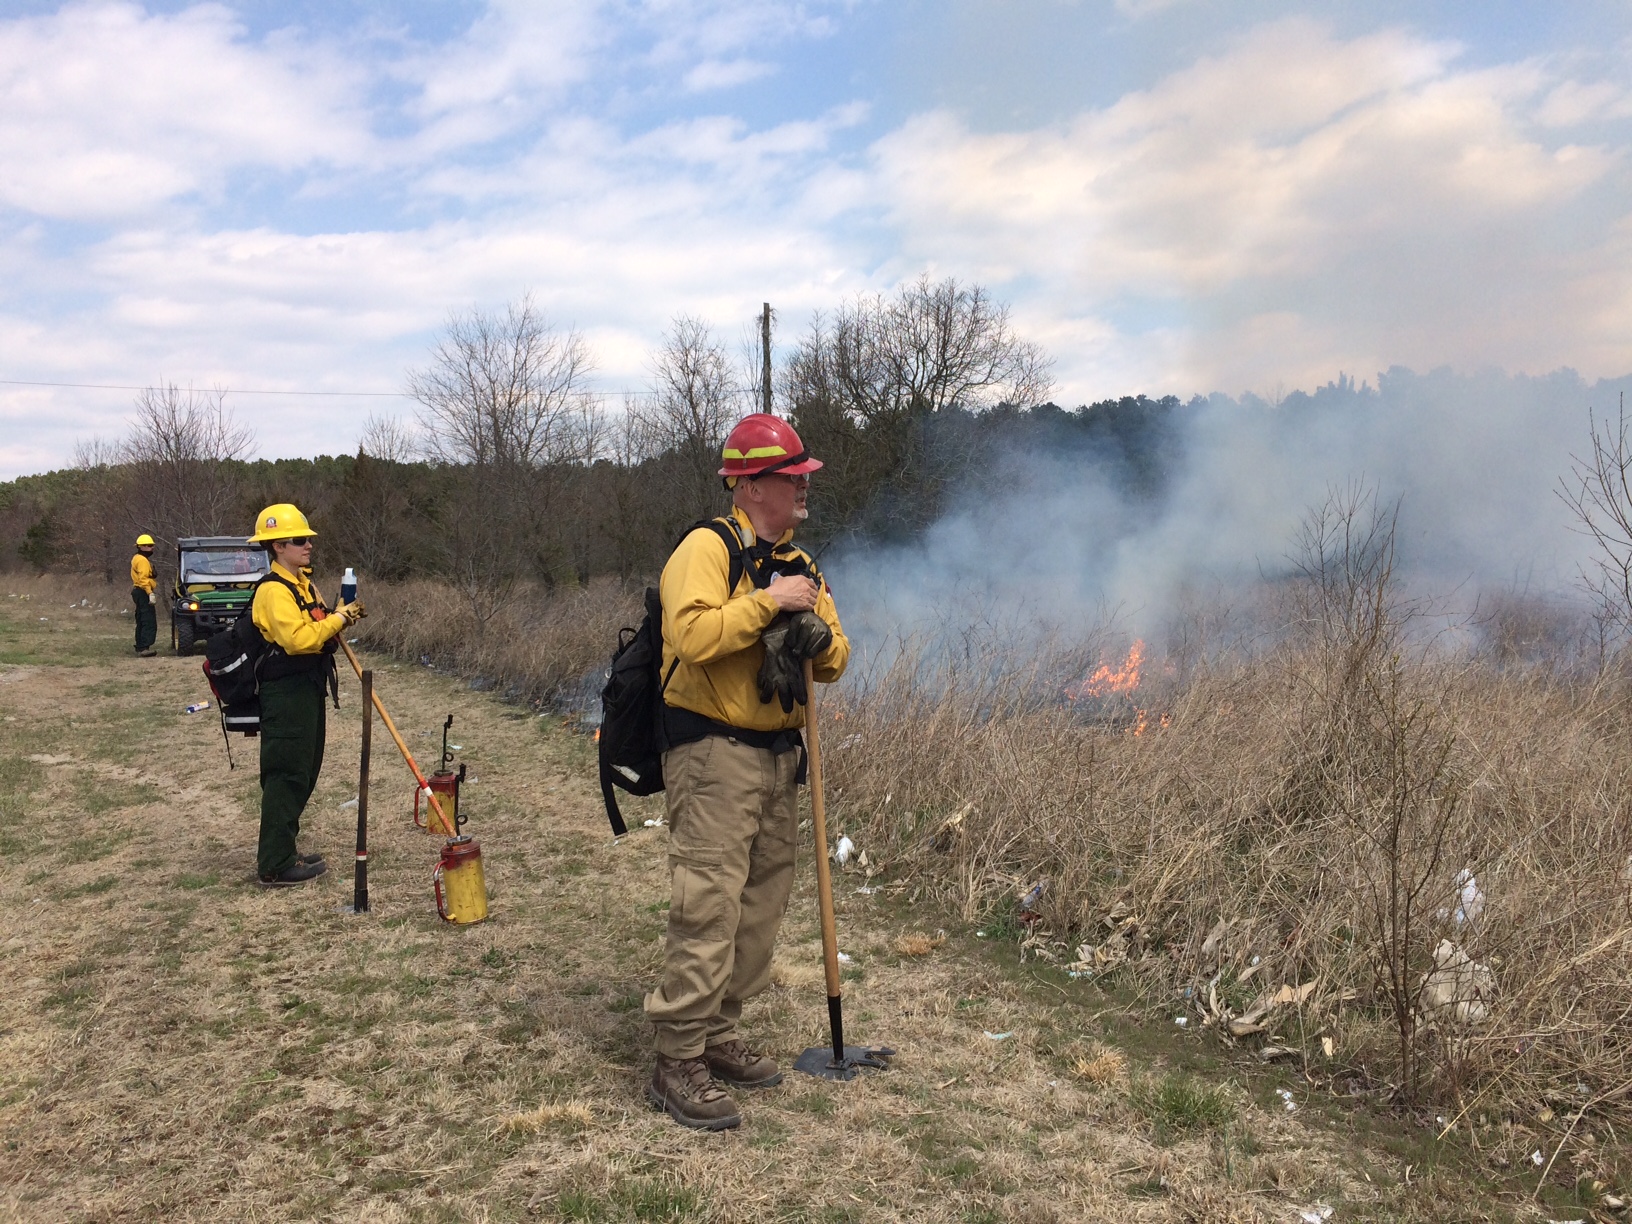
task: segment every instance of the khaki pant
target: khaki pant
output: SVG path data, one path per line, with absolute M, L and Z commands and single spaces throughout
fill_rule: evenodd
M 663 762 L 670 839 L 671 901 L 661 985 L 645 997 L 645 1013 L 655 1025 L 657 1053 L 679 1059 L 699 1057 L 705 1048 L 734 1038 L 744 1002 L 769 986 L 773 944 L 792 889 L 797 828 L 797 750 L 776 754 L 718 735 L 670 749 Z

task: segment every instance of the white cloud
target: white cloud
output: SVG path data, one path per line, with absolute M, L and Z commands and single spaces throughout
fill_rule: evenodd
M 23 212 L 58 218 L 110 218 L 145 213 L 182 195 L 217 193 L 231 172 L 250 166 L 282 172 L 356 159 L 368 145 L 365 117 L 356 103 L 357 73 L 287 37 L 248 45 L 230 11 L 207 4 L 170 16 L 151 16 L 129 3 L 73 4 L 52 15 L 0 23 L 0 202 Z
M 1558 86 L 1535 64 L 1458 71 L 1455 48 L 1393 30 L 1341 41 L 1309 21 L 1288 21 L 1253 30 L 1230 49 L 1060 127 L 995 134 L 975 133 L 944 112 L 917 117 L 876 145 L 875 168 L 904 245 L 903 263 L 932 258 L 990 282 L 1034 285 L 1031 310 L 1112 320 L 1126 315 L 1122 347 L 1153 361 L 1177 327 L 1186 335 L 1179 361 L 1149 372 L 1178 390 L 1242 389 L 1278 376 L 1305 387 L 1342 369 L 1489 364 L 1538 372 L 1571 362 L 1603 375 L 1632 368 L 1632 316 L 1624 278 L 1601 273 L 1625 266 L 1625 149 L 1543 139 L 1541 112 Z M 1090 362 L 1063 353 L 1062 372 L 1086 392 L 1108 390 Z M 1133 318 L 1155 318 L 1150 346 Z
M 689 92 L 703 92 L 734 87 L 770 75 L 774 70 L 774 66 L 763 61 L 743 58 L 728 60 L 709 59 L 702 61 L 685 74 L 683 85 Z

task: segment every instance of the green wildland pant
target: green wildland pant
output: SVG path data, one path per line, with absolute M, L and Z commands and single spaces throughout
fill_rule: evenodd
M 316 671 L 262 682 L 260 690 L 261 717 L 260 772 L 262 795 L 257 872 L 264 877 L 278 874 L 295 864 L 301 814 L 319 778 L 325 746 L 325 672 Z
M 156 608 L 148 592 L 138 587 L 133 587 L 132 592 L 135 605 L 135 651 L 141 651 L 151 648 L 155 643 L 157 632 Z

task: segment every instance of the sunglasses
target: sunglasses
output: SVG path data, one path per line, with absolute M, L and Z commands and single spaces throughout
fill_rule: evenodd
M 289 545 L 296 547 L 302 547 L 312 543 L 312 537 L 302 536 L 287 538 L 285 542 Z

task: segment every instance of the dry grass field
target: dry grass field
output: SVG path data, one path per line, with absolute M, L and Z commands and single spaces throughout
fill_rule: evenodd
M 436 919 L 429 880 L 438 842 L 410 825 L 411 780 L 376 726 L 370 915 L 348 915 L 359 731 L 358 687 L 347 676 L 303 842 L 327 855 L 332 870 L 313 887 L 263 892 L 252 879 L 258 793 L 253 750 L 229 773 L 214 712 L 187 716 L 182 707 L 206 696 L 197 659 L 131 659 L 119 594 L 58 579 L 0 583 L 0 970 L 0 1218 L 11 1220 L 705 1221 L 1425 1221 L 1616 1217 L 1565 1156 L 1538 1203 L 1530 1150 L 1552 1156 L 1568 1118 L 1510 1116 L 1473 1131 L 1332 1093 L 1329 1081 L 1173 1024 L 1184 1005 L 1143 988 L 1079 979 L 1021 952 L 1014 921 L 965 916 L 903 872 L 837 875 L 850 1037 L 899 1049 L 893 1070 L 841 1085 L 790 1074 L 783 1087 L 743 1098 L 744 1126 L 722 1136 L 687 1133 L 644 1105 L 639 1087 L 650 1066 L 639 1001 L 659 965 L 666 899 L 664 830 L 641 827 L 661 806 L 633 803 L 629 838 L 609 837 L 583 736 L 435 670 L 375 654 L 378 690 L 423 762 L 432 758 L 447 713 L 474 778 L 465 801 L 485 858 L 493 918 L 456 930 Z M 779 985 L 749 1010 L 751 1033 L 784 1062 L 826 1038 L 817 921 L 808 846 L 780 951 Z

